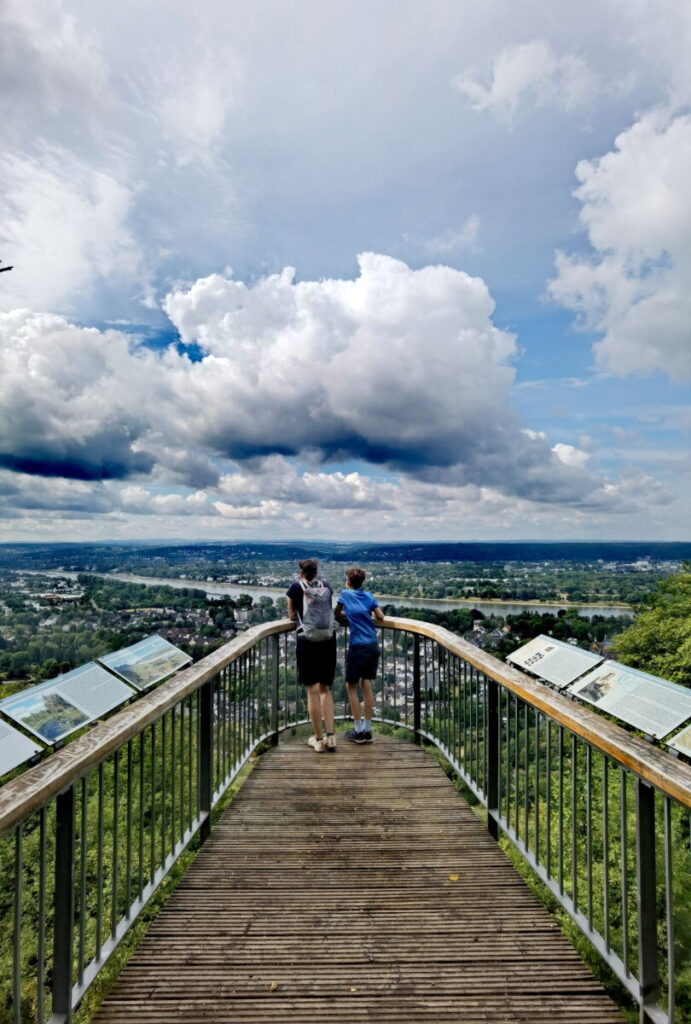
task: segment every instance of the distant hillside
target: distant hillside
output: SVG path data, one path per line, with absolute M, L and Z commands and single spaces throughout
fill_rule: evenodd
M 178 544 L 11 544 L 0 545 L 0 566 L 5 568 L 97 570 L 102 571 L 125 567 L 131 557 L 137 562 L 162 560 L 171 566 L 197 558 L 204 561 L 236 561 L 291 560 L 311 556 L 340 561 L 393 562 L 583 562 L 632 562 L 647 558 L 657 561 L 680 561 L 691 558 L 691 542 L 468 542 L 349 544 L 324 541 L 286 541 L 273 543 L 262 542 Z

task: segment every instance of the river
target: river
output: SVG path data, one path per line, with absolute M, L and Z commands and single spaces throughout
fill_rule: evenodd
M 475 609 L 486 615 L 515 615 L 527 610 L 543 613 L 555 613 L 568 607 L 577 607 L 579 614 L 588 617 L 595 615 L 610 617 L 621 615 L 633 617 L 633 609 L 628 605 L 607 605 L 591 604 L 577 605 L 532 602 L 479 601 L 456 599 L 406 598 L 387 595 L 378 596 L 381 605 L 392 604 L 399 608 L 421 608 L 439 611 L 461 608 Z M 285 596 L 285 588 L 214 583 L 184 579 L 169 579 L 117 573 L 88 573 L 106 578 L 152 586 L 157 585 L 201 590 L 210 595 L 226 595 L 234 597 L 248 593 L 255 599 L 265 596 L 273 599 Z M 77 573 L 49 571 L 41 575 L 76 578 Z

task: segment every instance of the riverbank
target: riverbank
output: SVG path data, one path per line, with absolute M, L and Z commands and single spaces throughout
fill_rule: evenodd
M 379 604 L 394 604 L 398 608 L 416 608 L 440 611 L 446 611 L 456 608 L 480 611 L 484 615 L 516 615 L 526 611 L 555 614 L 562 610 L 576 609 L 579 614 L 589 618 L 595 615 L 607 617 L 624 616 L 632 618 L 634 614 L 631 605 L 598 603 L 582 604 L 564 602 L 554 603 L 534 601 L 504 601 L 500 599 L 442 598 L 405 597 L 376 594 Z M 200 590 L 211 596 L 228 596 L 235 597 L 245 594 L 257 599 L 263 596 L 274 599 L 285 596 L 285 588 L 190 580 L 186 578 L 162 578 L 123 573 L 88 573 L 101 578 L 150 586 L 169 586 L 177 589 L 186 588 Z M 40 574 L 55 577 L 75 578 L 80 574 L 73 572 L 49 570 Z M 40 570 L 17 570 L 27 572 L 40 573 Z

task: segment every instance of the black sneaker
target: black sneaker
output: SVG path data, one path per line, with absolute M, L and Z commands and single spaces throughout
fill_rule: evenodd
M 357 744 L 364 744 L 372 742 L 372 735 L 370 731 L 350 729 L 345 735 L 345 738 L 350 741 Z

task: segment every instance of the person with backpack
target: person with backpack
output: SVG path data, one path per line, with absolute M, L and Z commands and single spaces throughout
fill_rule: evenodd
M 334 707 L 331 689 L 334 680 L 336 664 L 336 646 L 335 623 L 332 607 L 333 591 L 329 584 L 317 578 L 319 560 L 311 558 L 299 561 L 300 578 L 292 583 L 287 592 L 289 618 L 297 624 L 296 656 L 299 682 L 307 688 L 308 713 L 315 734 L 307 741 L 315 752 L 336 752 L 336 740 L 334 726 Z M 322 720 L 325 726 L 325 735 L 322 731 Z
M 346 739 L 357 744 L 372 743 L 371 723 L 374 704 L 372 682 L 376 677 L 380 653 L 376 624 L 385 620 L 377 601 L 371 593 L 362 589 L 367 574 L 360 567 L 348 569 L 346 573 L 346 586 L 339 596 L 334 615 L 338 622 L 349 627 L 349 642 L 346 660 L 346 687 L 354 725 L 346 734 Z M 358 684 L 362 689 L 364 704 L 364 717 L 361 717 Z

